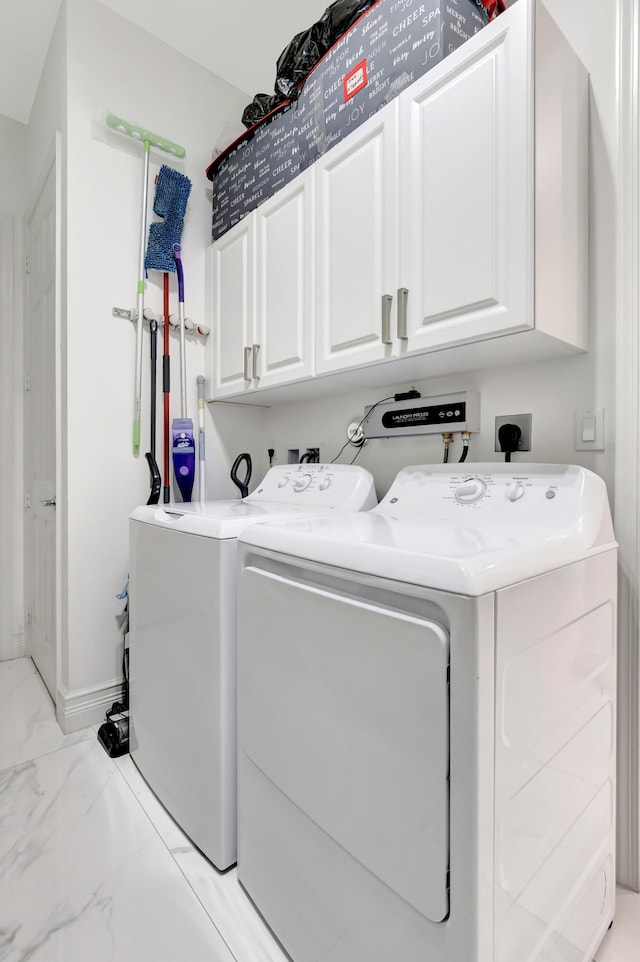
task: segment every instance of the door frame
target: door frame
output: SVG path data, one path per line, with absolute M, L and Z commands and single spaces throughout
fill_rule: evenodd
M 618 150 L 616 357 L 615 500 L 614 522 L 620 549 L 619 557 L 618 784 L 617 788 L 618 808 L 618 881 L 636 891 L 640 891 L 640 532 L 640 283 L 638 275 L 640 262 L 640 14 L 636 0 L 618 0 Z
M 0 216 L 0 333 L 3 347 L 0 357 L 0 428 L 9 452 L 13 452 L 17 433 L 14 421 L 15 399 L 14 361 L 16 356 L 14 331 L 16 327 L 14 289 L 14 227 L 13 216 L 2 209 Z M 0 526 L 5 535 L 2 540 L 0 564 L 0 660 L 7 660 L 23 654 L 24 640 L 20 643 L 13 636 L 14 606 L 14 561 L 16 553 L 16 527 L 13 508 L 14 502 L 16 473 L 12 457 L 4 457 L 0 466 Z
M 54 699 L 57 705 L 62 667 L 66 660 L 66 652 L 61 652 L 61 641 L 64 637 L 63 626 L 67 623 L 66 598 L 62 583 L 63 565 L 63 533 L 66 529 L 66 489 L 64 485 L 65 472 L 62 460 L 63 447 L 62 360 L 64 347 L 63 330 L 63 292 L 62 287 L 63 265 L 63 240 L 62 217 L 63 205 L 62 150 L 63 140 L 61 131 L 56 131 L 54 138 L 45 154 L 40 173 L 30 193 L 24 217 L 24 231 L 25 257 L 29 240 L 29 225 L 49 175 L 54 170 L 56 219 L 55 230 L 55 290 L 54 327 L 55 435 L 55 488 L 56 496 L 55 529 L 56 542 L 55 553 L 55 606 L 56 694 Z M 25 507 L 23 530 L 24 544 L 24 575 L 25 603 L 28 605 L 32 582 L 29 575 L 28 511 Z M 28 446 L 25 436 L 23 448 L 23 469 L 26 487 L 28 476 Z M 24 317 L 28 317 L 28 275 L 24 274 Z M 28 368 L 27 340 L 23 333 L 23 377 Z M 26 653 L 30 654 L 31 639 L 28 624 L 26 630 Z M 27 425 L 25 416 L 24 429 Z

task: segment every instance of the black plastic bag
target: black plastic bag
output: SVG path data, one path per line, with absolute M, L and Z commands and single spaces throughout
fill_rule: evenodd
M 313 68 L 358 18 L 379 0 L 336 0 L 325 11 L 320 19 L 308 29 L 297 34 L 281 53 L 276 66 L 275 95 L 257 94 L 243 112 L 242 121 L 247 128 L 257 123 L 281 103 L 286 100 L 293 101 L 297 100 L 300 86 Z
M 297 34 L 282 52 L 277 62 L 275 92 L 294 102 L 298 98 L 299 87 L 313 68 L 356 20 L 378 1 L 376 0 L 336 0 L 325 11 L 320 19 L 307 30 Z
M 242 123 L 248 128 L 259 122 L 275 108 L 287 98 L 275 94 L 257 93 L 252 102 L 245 107 L 242 116 Z

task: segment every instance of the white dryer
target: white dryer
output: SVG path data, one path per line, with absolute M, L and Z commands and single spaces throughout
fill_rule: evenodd
M 238 879 L 295 962 L 585 962 L 592 959 L 614 913 L 616 550 L 605 485 L 595 474 L 576 466 L 492 464 L 413 466 L 400 472 L 382 503 L 369 513 L 253 527 L 240 536 L 238 594 Z
M 164 806 L 211 862 L 222 871 L 236 862 L 236 572 L 237 536 L 245 527 L 265 521 L 370 509 L 377 502 L 372 474 L 357 466 L 308 464 L 272 467 L 256 490 L 243 500 L 136 507 L 130 517 L 130 750 L 133 761 Z M 272 614 L 265 608 L 260 617 L 267 625 Z

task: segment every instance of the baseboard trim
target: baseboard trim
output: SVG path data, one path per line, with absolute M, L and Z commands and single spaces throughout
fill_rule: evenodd
M 13 659 L 24 657 L 26 657 L 26 641 L 24 632 L 16 633 L 12 636 L 11 657 Z
M 67 691 L 63 686 L 59 685 L 57 691 L 57 699 L 56 716 L 59 724 L 65 734 L 75 732 L 92 725 L 99 724 L 104 721 L 106 711 L 110 708 L 115 701 L 121 700 L 123 692 L 123 683 L 115 680 L 105 685 L 94 687 L 72 692 Z

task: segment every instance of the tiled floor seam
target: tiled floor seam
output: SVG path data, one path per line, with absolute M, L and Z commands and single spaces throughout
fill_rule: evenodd
M 112 762 L 117 772 L 124 782 L 129 792 L 133 797 L 157 836 L 166 850 L 197 901 L 200 905 L 207 918 L 216 930 L 233 959 L 237 962 L 243 962 L 243 960 L 238 958 L 232 950 L 223 933 L 218 926 L 203 901 L 198 894 L 190 880 L 175 857 L 172 850 L 167 844 L 162 834 L 129 783 L 124 773 L 112 759 Z

